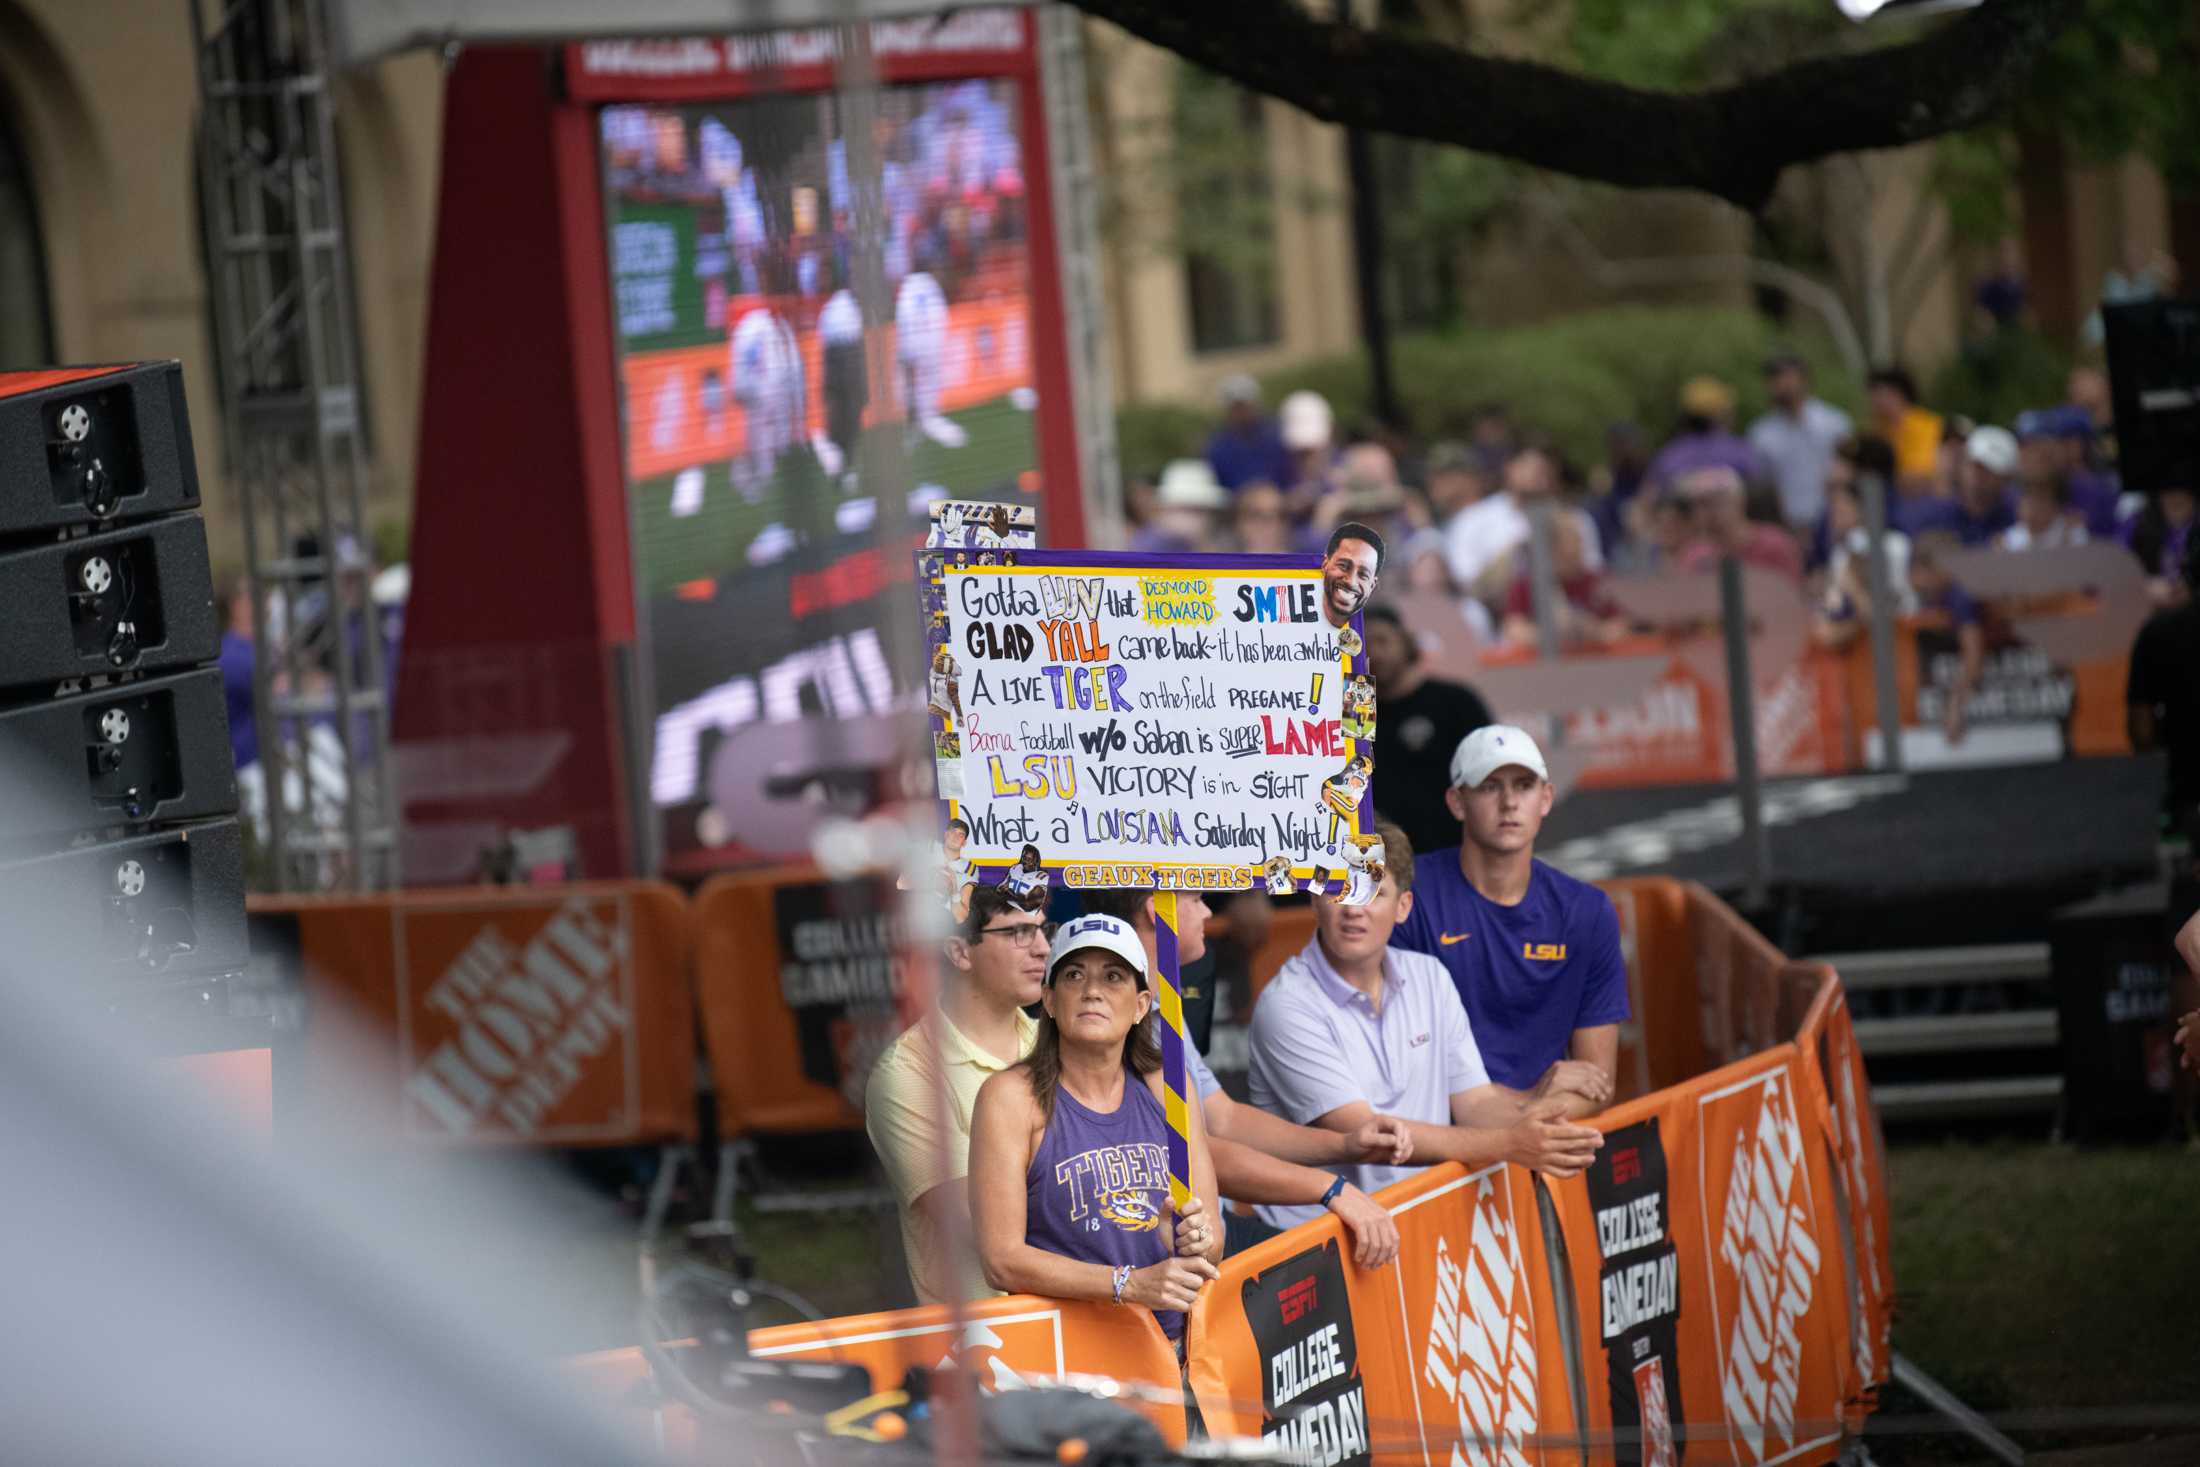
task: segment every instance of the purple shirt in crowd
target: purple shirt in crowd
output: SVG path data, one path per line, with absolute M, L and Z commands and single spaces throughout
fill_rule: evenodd
M 1123 1100 L 1112 1114 L 1096 1112 L 1076 1100 L 1065 1087 L 1057 1086 L 1051 1118 L 1028 1170 L 1026 1240 L 1033 1247 L 1081 1261 L 1139 1268 L 1163 1261 L 1170 1251 L 1162 1223 L 1169 1210 L 1166 1119 L 1161 1104 L 1143 1078 L 1125 1067 Z M 1170 1339 L 1181 1338 L 1185 1321 L 1182 1312 L 1156 1310 L 1155 1316 Z
M 2111 539 L 2117 530 L 2119 505 L 2122 497 L 2120 484 L 2114 476 L 2104 476 L 2077 470 L 2067 475 L 2068 507 L 2082 515 L 2084 525 L 2091 538 Z
M 1652 461 L 1646 476 L 1650 483 L 1661 488 L 1673 488 L 1683 478 L 1702 469 L 1718 467 L 1731 468 L 1748 484 L 1768 479 L 1765 463 L 1747 441 L 1726 431 L 1678 436 L 1667 444 Z
M 1222 488 L 1233 491 L 1250 482 L 1265 481 L 1282 488 L 1290 487 L 1286 481 L 1293 476 L 1292 462 L 1274 419 L 1264 418 L 1247 434 L 1225 426 L 1208 441 L 1206 458 Z
M 1465 1010 L 1443 964 L 1422 954 L 1393 949 L 1385 953 L 1382 1009 L 1337 973 L 1316 939 L 1287 961 L 1261 995 L 1251 1026 L 1250 1098 L 1256 1107 L 1303 1126 L 1345 1105 L 1364 1101 L 1378 1113 L 1429 1124 L 1452 1125 L 1451 1096 L 1490 1083 Z M 1331 1168 L 1368 1194 L 1417 1173 L 1421 1165 L 1399 1167 L 1369 1163 Z M 1317 1205 L 1261 1205 L 1257 1212 L 1272 1227 L 1289 1228 L 1323 1213 Z
M 1434 956 L 1447 970 L 1469 1015 L 1476 1019 L 1483 1058 L 1493 1080 L 1516 1089 L 1532 1089 L 1551 1064 L 1567 1056 L 1574 1030 L 1623 1022 L 1629 1015 L 1628 983 L 1615 908 L 1603 891 L 1534 860 L 1528 890 L 1520 903 L 1509 907 L 1487 900 L 1464 878 L 1457 850 L 1437 850 L 1416 858 L 1413 909 L 1392 935 L 1393 946 Z
M 241 770 L 257 762 L 259 757 L 254 696 L 254 646 L 252 640 L 235 632 L 225 632 L 221 638 L 219 659 L 228 714 L 234 767 Z
M 1895 526 L 1914 538 L 1937 530 L 1955 534 L 1965 547 L 1988 546 L 2016 522 L 2015 507 L 2006 497 L 1998 501 L 1983 515 L 1974 514 L 1957 499 L 1942 497 L 1904 498 L 1897 506 L 1892 519 Z

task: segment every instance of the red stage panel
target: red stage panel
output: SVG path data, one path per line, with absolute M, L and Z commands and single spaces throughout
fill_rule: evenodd
M 921 529 L 922 492 L 1043 502 L 1050 544 L 1081 544 L 1083 528 L 1033 23 L 1025 10 L 995 7 L 876 27 L 872 146 L 851 159 L 830 31 L 466 52 L 451 75 L 416 526 L 415 580 L 395 717 L 408 830 L 408 880 L 466 880 L 481 848 L 513 829 L 571 826 L 583 875 L 626 874 L 661 854 L 670 870 L 806 855 L 818 776 L 860 808 L 893 748 L 891 716 L 914 689 L 888 629 L 912 612 L 905 553 Z M 875 268 L 885 289 L 866 311 L 851 285 Z M 662 834 L 637 838 L 644 803 Z M 867 180 L 863 152 L 884 162 Z

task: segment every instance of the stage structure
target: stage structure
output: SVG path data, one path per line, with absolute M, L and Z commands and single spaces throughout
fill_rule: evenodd
M 236 0 L 209 13 L 193 0 L 190 15 L 199 50 L 202 199 L 226 416 L 226 446 L 245 524 L 256 656 L 255 707 L 264 784 L 262 829 L 271 853 L 267 879 L 279 890 L 374 889 L 395 884 L 397 851 L 383 635 L 368 593 L 373 571 L 366 537 L 358 362 L 329 86 L 328 50 L 319 0 Z
M 450 68 L 406 646 L 396 685 L 408 881 L 472 880 L 488 851 L 531 846 L 552 874 L 703 874 L 726 865 L 805 857 L 820 825 L 929 788 L 901 751 L 921 688 L 893 638 L 907 634 L 911 571 L 929 503 L 949 497 L 1039 508 L 1052 545 L 1084 544 L 1091 476 L 1111 473 L 1104 410 L 1075 404 L 1100 387 L 1096 302 L 1069 321 L 1062 230 L 1090 231 L 1089 211 L 1057 206 L 1055 168 L 1090 151 L 1052 135 L 1073 111 L 1050 99 L 1043 71 L 1076 62 L 1076 45 L 1034 8 L 1009 5 L 763 33 L 639 40 L 625 11 L 611 40 L 549 26 L 517 33 L 565 45 L 466 45 Z M 394 38 L 353 35 L 362 55 Z

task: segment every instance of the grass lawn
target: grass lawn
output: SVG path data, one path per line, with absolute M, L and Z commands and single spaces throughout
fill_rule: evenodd
M 747 503 L 732 486 L 726 460 L 704 464 L 705 486 L 701 510 L 678 519 L 669 512 L 674 475 L 646 479 L 633 486 L 633 521 L 638 553 L 638 570 L 648 594 L 658 594 L 692 579 L 741 573 L 747 566 L 747 549 L 759 531 L 776 519 L 794 522 L 770 491 L 757 503 Z M 1004 397 L 947 415 L 970 434 L 966 446 L 946 450 L 928 439 L 916 438 L 907 464 L 908 483 L 893 490 L 879 512 L 889 516 L 906 514 L 906 492 L 919 484 L 936 483 L 958 496 L 977 496 L 1016 483 L 1019 473 L 1034 466 L 1037 454 L 1033 414 L 1017 409 Z M 872 433 L 899 433 L 897 422 Z
M 2172 1147 L 2090 1151 L 2042 1144 L 1946 1144 L 1891 1148 L 1892 1241 L 1899 1306 L 1894 1347 L 1972 1406 L 1990 1414 L 2071 1411 L 2072 1424 L 2012 1432 L 2028 1447 L 2047 1448 L 2130 1435 L 2110 1423 L 2132 1407 L 2200 1407 L 2200 1342 L 2193 1337 L 2200 1311 L 2200 1271 L 2194 1268 L 2192 1241 L 2200 1225 L 2200 1156 Z M 1947 1441 L 1872 1447 L 1881 1461 L 1949 1461 L 1978 1456 Z M 1889 1412 L 1914 1410 L 1914 1403 L 1890 1398 Z

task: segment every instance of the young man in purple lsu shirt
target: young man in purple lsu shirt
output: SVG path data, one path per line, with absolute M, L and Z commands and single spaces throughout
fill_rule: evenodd
M 1393 945 L 1436 957 L 1447 969 L 1469 1016 L 1490 1080 L 1513 1089 L 1531 1090 L 1553 1063 L 1564 1058 L 1593 1064 L 1609 1079 L 1616 1074 L 1618 1025 L 1629 1017 L 1627 982 L 1615 909 L 1605 894 L 1534 859 L 1534 842 L 1555 798 L 1545 762 L 1533 739 L 1518 727 L 1491 724 L 1466 736 L 1453 757 L 1447 805 L 1464 826 L 1459 850 L 1429 852 L 1415 861 L 1415 905 L 1395 931 Z M 1569 1096 L 1568 1114 L 1579 1116 L 1600 1108 L 1584 1096 Z

